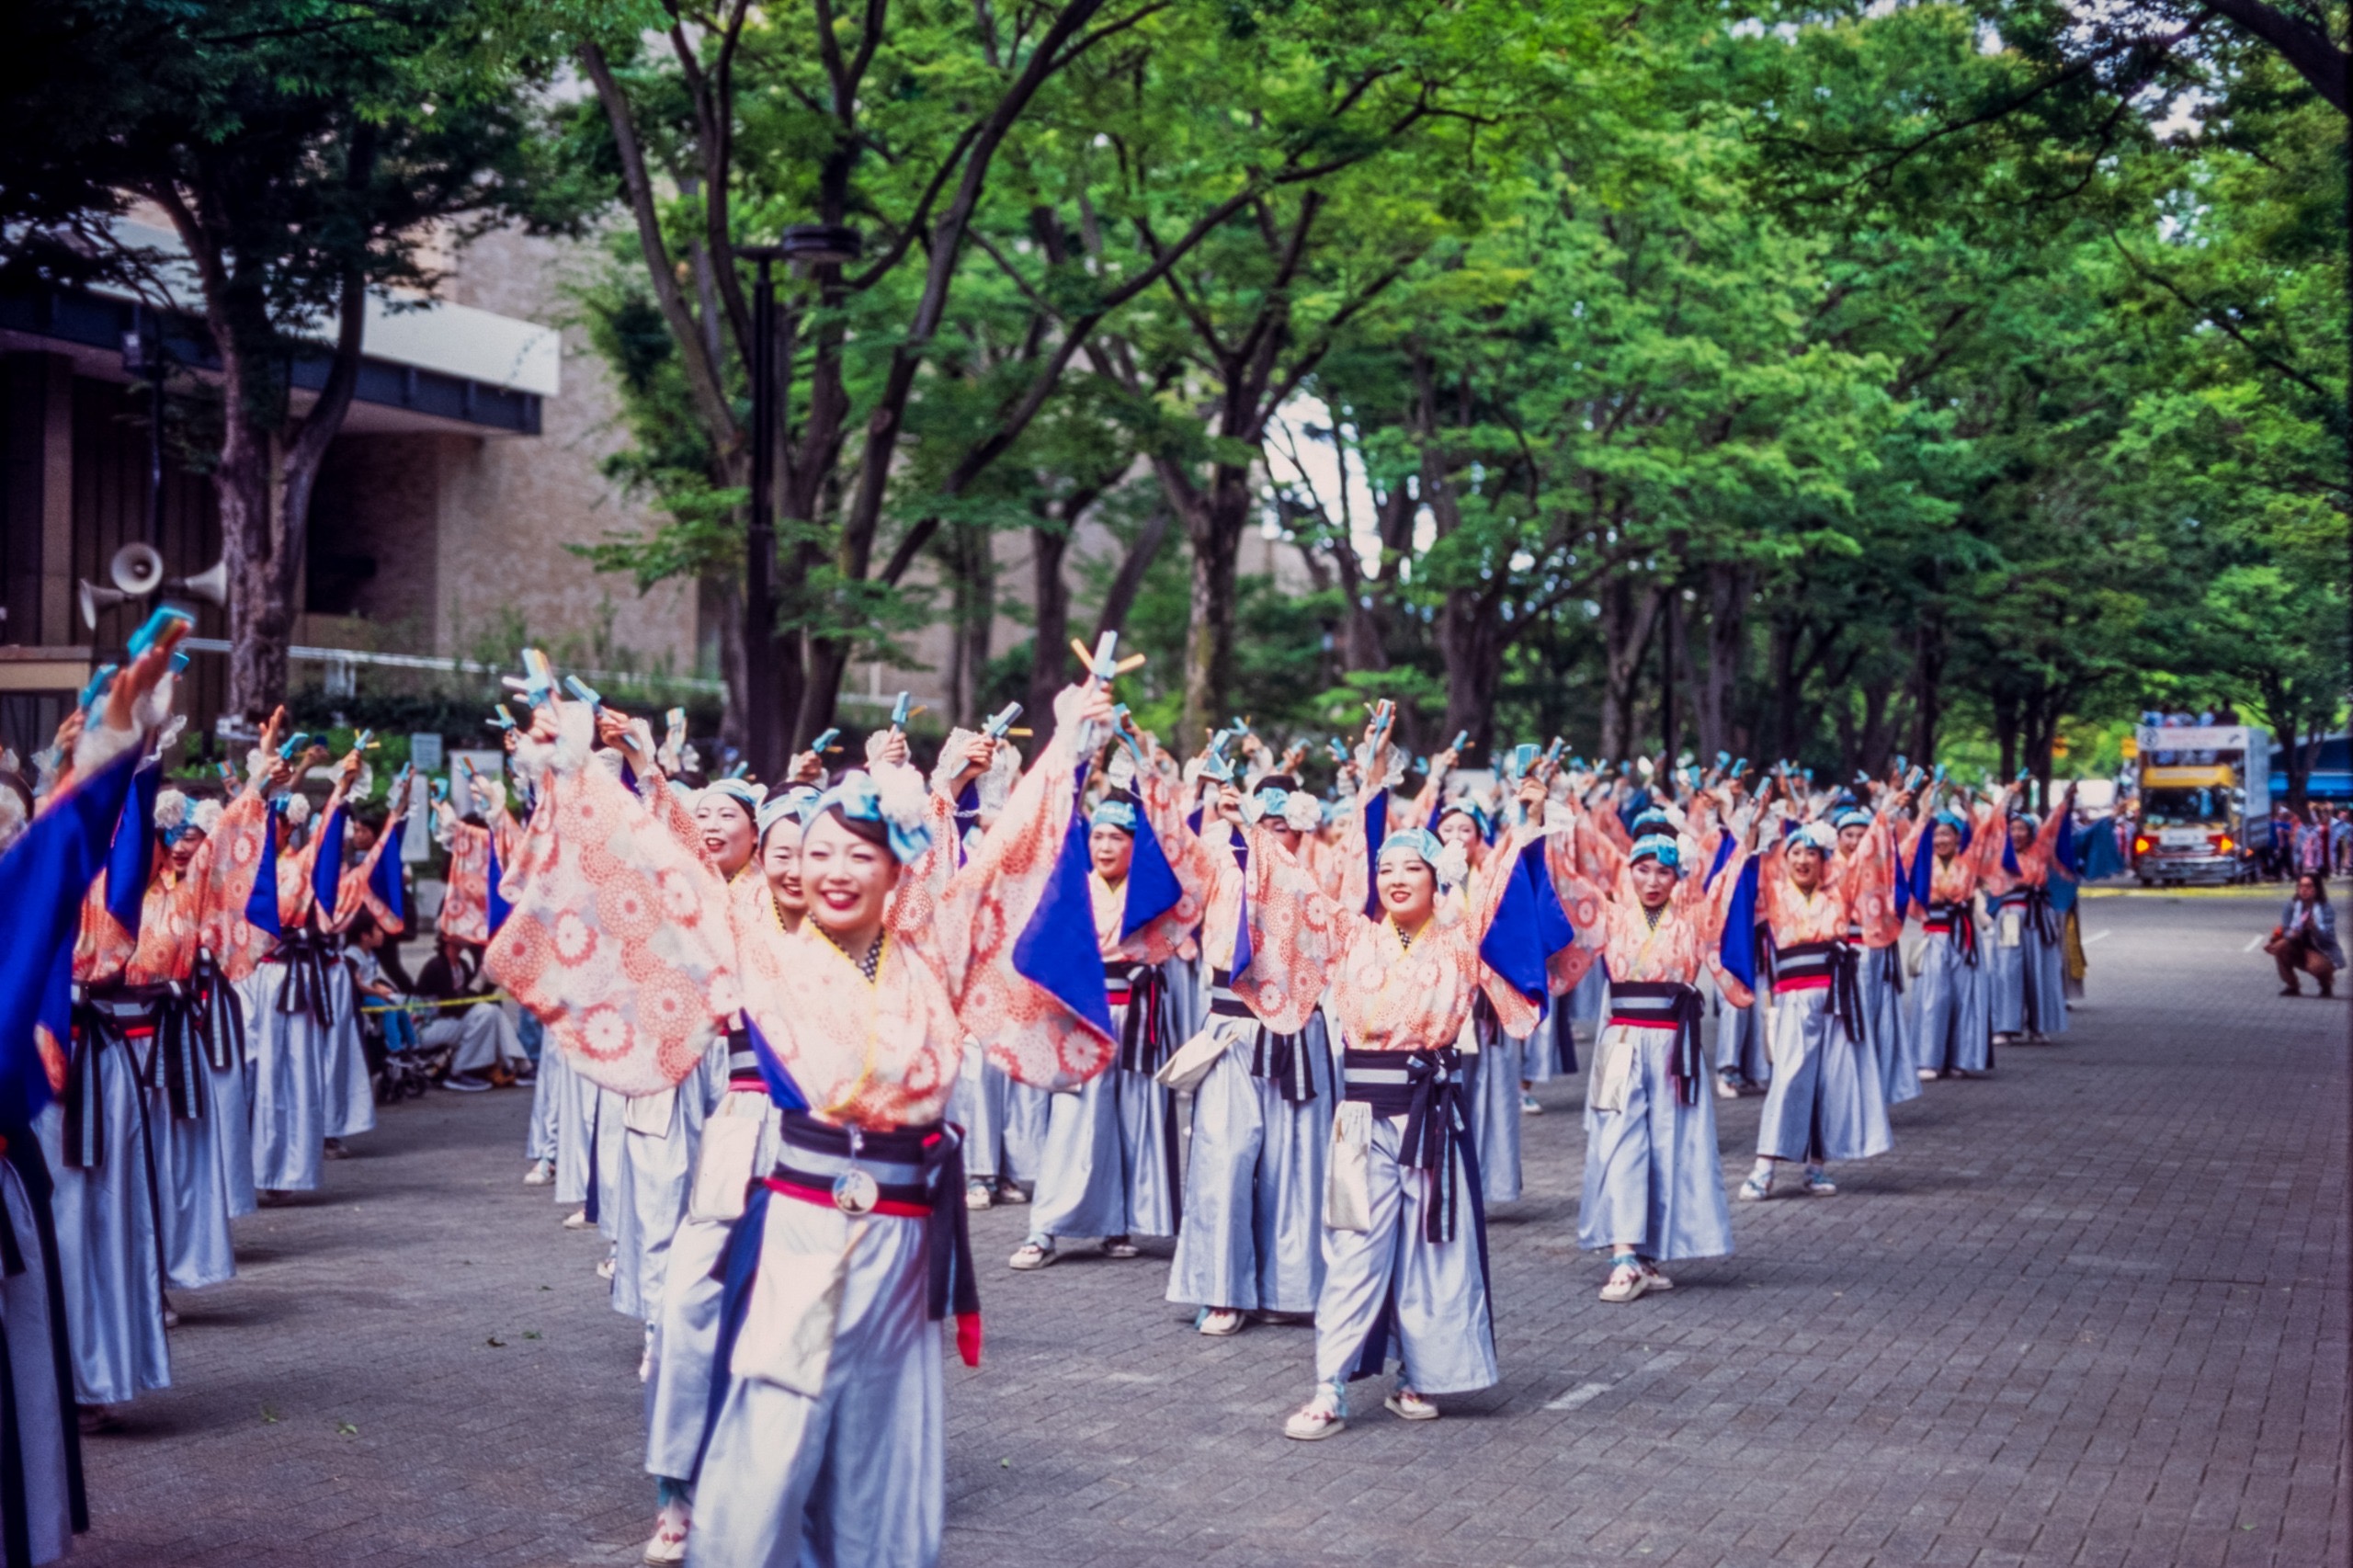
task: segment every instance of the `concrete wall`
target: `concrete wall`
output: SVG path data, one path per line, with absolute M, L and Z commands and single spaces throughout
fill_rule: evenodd
M 625 440 L 612 386 L 576 323 L 569 290 L 600 261 L 590 247 L 499 232 L 460 252 L 440 294 L 454 302 L 563 327 L 563 392 L 544 404 L 542 434 L 535 437 L 415 435 L 350 435 L 337 443 L 314 515 L 313 545 L 374 558 L 376 574 L 358 589 L 351 608 L 380 641 L 397 640 L 402 651 L 465 653 L 487 628 L 516 617 L 533 636 L 555 643 L 599 635 L 609 619 L 611 645 L 678 673 L 692 673 L 697 642 L 692 585 L 667 583 L 641 597 L 628 576 L 601 574 L 565 548 L 648 525 L 649 512 L 602 477 L 601 460 Z

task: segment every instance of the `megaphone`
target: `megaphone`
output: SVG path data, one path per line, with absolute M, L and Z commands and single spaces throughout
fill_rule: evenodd
M 225 559 L 196 576 L 170 581 L 166 585 L 173 591 L 189 594 L 202 598 L 217 606 L 224 606 L 228 596 L 228 575 Z
M 78 585 L 78 607 L 86 629 L 94 632 L 97 617 L 100 611 L 121 604 L 136 597 L 119 588 L 94 584 L 87 579 L 80 579 Z
M 124 544 L 109 561 L 108 574 L 115 586 L 128 597 L 142 597 L 155 591 L 164 583 L 165 569 L 162 554 L 153 546 L 141 542 Z

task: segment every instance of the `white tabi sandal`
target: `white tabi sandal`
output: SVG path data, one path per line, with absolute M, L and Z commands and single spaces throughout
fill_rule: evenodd
M 1597 1295 L 1599 1300 L 1608 1303 L 1628 1303 L 1639 1299 L 1650 1287 L 1650 1282 L 1640 1263 L 1631 1254 L 1614 1259 L 1611 1273 Z
M 1344 1392 L 1335 1385 L 1320 1385 L 1313 1397 L 1286 1421 L 1282 1430 L 1286 1437 L 1304 1441 L 1321 1440 L 1346 1428 L 1347 1409 Z
M 1440 1415 L 1439 1409 L 1414 1390 L 1401 1387 L 1395 1390 L 1384 1402 L 1384 1407 L 1401 1419 L 1412 1422 L 1424 1422 L 1438 1419 Z
M 1027 1271 L 1040 1269 L 1051 1266 L 1058 1259 L 1056 1250 L 1051 1243 L 1043 1244 L 1027 1240 L 1009 1258 L 1009 1267 L 1015 1270 Z

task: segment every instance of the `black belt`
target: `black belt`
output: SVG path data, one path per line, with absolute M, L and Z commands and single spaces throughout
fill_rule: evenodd
M 1780 950 L 1776 981 L 1777 988 L 1813 988 L 1808 982 L 1825 982 L 1831 992 L 1832 1010 L 1851 1040 L 1863 1040 L 1863 1010 L 1859 982 L 1859 950 L 1843 941 L 1826 940 L 1794 944 Z
M 765 1089 L 766 1081 L 756 1052 L 751 1046 L 748 1031 L 742 1028 L 730 1029 L 726 1037 L 728 1050 L 727 1073 L 730 1089 L 758 1087 Z
M 1344 1098 L 1367 1104 L 1375 1116 L 1405 1118 L 1398 1155 L 1401 1165 L 1429 1172 L 1438 1186 L 1436 1200 L 1426 1206 L 1425 1238 L 1435 1243 L 1450 1242 L 1456 1236 L 1454 1151 L 1458 1141 L 1468 1141 L 1470 1126 L 1460 1052 L 1451 1046 L 1401 1051 L 1370 1051 L 1348 1048 L 1344 1054 Z
M 1698 1105 L 1706 1074 L 1700 1040 L 1701 996 L 1693 985 L 1668 981 L 1643 982 L 1610 982 L 1608 1025 L 1638 1028 L 1672 1028 L 1677 1034 L 1670 1071 L 1680 1104 Z
M 1208 1000 L 1208 1010 L 1211 1016 L 1253 1018 L 1258 1016 L 1232 986 L 1232 975 L 1229 971 L 1213 967 L 1211 971 L 1211 985 Z
M 329 983 L 328 965 L 340 958 L 340 938 L 303 928 L 284 934 L 264 962 L 287 964 L 290 973 L 277 1001 L 277 1011 L 287 1015 L 306 1014 L 323 1028 L 335 1023 L 333 993 Z
M 1942 925 L 1949 940 L 1961 950 L 1964 963 L 1969 967 L 1977 967 L 1980 960 L 1975 923 L 1970 904 L 1960 903 L 1930 903 L 1924 915 L 1924 929 Z
M 926 1316 L 938 1322 L 952 1309 L 958 1320 L 959 1347 L 968 1364 L 978 1364 L 979 1304 L 965 1206 L 961 1131 L 945 1122 L 884 1131 L 859 1131 L 818 1121 L 805 1112 L 787 1111 L 780 1123 L 782 1147 L 772 1176 L 751 1186 L 744 1210 L 710 1273 L 723 1284 L 709 1405 L 695 1466 L 697 1475 L 728 1389 L 733 1350 L 740 1334 L 761 1257 L 767 1204 L 777 1195 L 802 1200 L 825 1193 L 842 1212 L 853 1215 L 918 1209 L 927 1227 L 928 1274 Z M 865 1165 L 895 1165 L 919 1173 L 917 1180 L 884 1183 Z
M 1121 1024 L 1118 1065 L 1128 1071 L 1147 1074 L 1156 1072 L 1174 1043 L 1169 1037 L 1166 1004 L 1169 990 L 1165 976 L 1155 965 L 1105 962 L 1107 997 L 1112 1005 L 1125 1007 Z
M 241 1000 L 209 954 L 199 953 L 193 971 L 192 986 L 196 1001 L 197 1026 L 211 1068 L 223 1072 L 241 1062 L 244 1052 L 244 1026 Z
M 69 1168 L 88 1169 L 103 1166 L 107 1158 L 103 1078 L 99 1058 L 109 1046 L 122 1048 L 131 1062 L 135 1083 L 142 1090 L 164 1086 L 172 1115 L 180 1119 L 200 1119 L 204 1114 L 203 1075 L 199 1067 L 200 1043 L 199 1006 L 185 987 L 176 982 L 152 985 L 116 985 L 77 990 L 72 1010 L 73 1050 L 61 1107 L 64 1159 Z
M 929 1269 L 927 1317 L 939 1322 L 951 1309 L 960 1318 L 978 1314 L 979 1304 L 966 1216 L 961 1130 L 945 1122 L 885 1131 L 858 1131 L 822 1122 L 804 1112 L 784 1112 L 780 1123 L 781 1147 L 773 1179 L 804 1187 L 814 1176 L 847 1213 L 869 1212 L 881 1203 L 918 1205 L 927 1211 Z M 883 1183 L 869 1176 L 865 1181 L 851 1181 L 847 1192 L 837 1182 L 838 1175 L 795 1165 L 796 1151 L 847 1160 L 854 1166 L 862 1162 L 915 1168 L 921 1176 L 913 1183 Z M 866 1199 L 861 1209 L 844 1199 Z

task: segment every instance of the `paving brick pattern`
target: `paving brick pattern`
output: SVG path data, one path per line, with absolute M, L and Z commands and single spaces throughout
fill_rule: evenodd
M 1737 1257 L 1677 1267 L 1675 1292 L 1615 1308 L 1594 1300 L 1602 1271 L 1574 1246 L 1581 1079 L 1541 1090 L 1550 1114 L 1529 1124 L 1529 1198 L 1493 1217 L 1504 1383 L 1417 1426 L 1372 1412 L 1329 1442 L 1295 1445 L 1276 1431 L 1311 1381 L 1308 1331 L 1267 1326 L 1209 1341 L 1163 1301 L 1165 1245 L 1131 1264 L 1081 1257 L 1026 1277 L 998 1267 L 1023 1232 L 1020 1210 L 975 1216 L 990 1317 L 986 1365 L 949 1370 L 951 1565 L 1556 1564 L 1993 1565 L 2343 1564 L 2353 1551 L 2347 1486 L 2347 1005 L 2276 998 L 2268 959 L 2242 949 L 2274 915 L 2270 901 L 2125 897 L 2087 903 L 2093 996 L 2064 1044 L 2005 1051 L 1991 1080 L 1938 1085 L 1895 1113 L 1896 1152 L 1840 1171 L 1841 1196 L 1737 1208 Z M 182 1300 L 173 1389 L 139 1401 L 129 1431 L 88 1445 L 96 1527 L 75 1561 L 100 1564 L 560 1564 L 633 1562 L 652 1511 L 639 1458 L 638 1331 L 603 1303 L 594 1237 L 560 1230 L 545 1191 L 518 1185 L 525 1096 L 508 1092 L 398 1107 L 311 1201 L 239 1221 L 240 1278 Z M 1721 1107 L 1728 1182 L 1745 1169 L 1759 1104 Z

